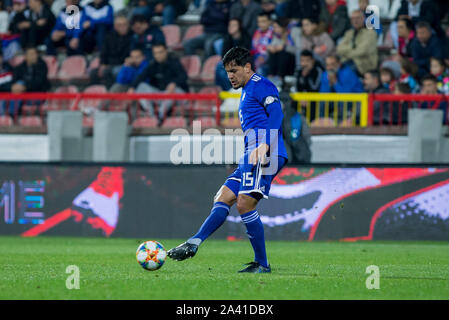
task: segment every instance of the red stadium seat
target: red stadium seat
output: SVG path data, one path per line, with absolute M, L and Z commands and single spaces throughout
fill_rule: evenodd
M 84 56 L 79 55 L 77 56 L 70 56 L 66 58 L 62 64 L 60 69 L 58 73 L 58 78 L 62 80 L 70 80 L 83 79 L 87 79 L 87 72 L 86 74 L 87 65 L 86 60 Z
M 20 126 L 31 127 L 39 127 L 43 125 L 43 123 L 41 117 L 37 116 L 21 116 L 19 119 L 19 124 Z
M 73 106 L 75 101 L 74 99 L 66 100 L 67 99 L 61 100 L 51 99 L 53 100 L 48 100 L 43 106 L 43 112 L 45 113 L 49 111 L 68 110 L 72 109 Z M 55 91 L 55 93 L 78 93 L 79 91 L 77 87 L 73 85 L 67 85 L 69 86 L 64 86 L 58 87 Z
M 196 37 L 203 34 L 204 33 L 204 29 L 203 25 L 199 24 L 191 26 L 186 30 L 186 31 L 183 37 L 183 42 Z
M 0 127 L 8 127 L 13 126 L 13 121 L 11 117 L 7 116 L 0 116 Z
M 79 102 L 79 107 L 81 111 L 87 114 L 91 114 L 94 110 L 98 109 L 101 104 L 102 104 L 102 100 L 100 99 L 84 99 Z M 88 87 L 82 92 L 87 93 L 107 93 L 107 88 L 103 85 L 92 85 Z
M 217 55 L 209 57 L 204 63 L 200 74 L 200 75 L 194 79 L 204 82 L 214 82 L 215 78 L 216 67 L 217 65 L 221 60 L 221 56 Z
M 56 57 L 52 56 L 43 56 L 43 60 L 46 62 L 48 71 L 48 79 L 52 80 L 53 79 L 57 78 L 58 70 L 59 66 Z
M 140 117 L 135 120 L 132 125 L 135 128 L 157 128 L 158 124 L 158 120 L 154 117 Z
M 24 103 L 22 107 L 22 113 L 25 115 L 36 115 L 37 111 L 39 110 L 39 106 L 33 103 L 31 103 L 27 102 L 29 103 Z
M 197 78 L 199 76 L 201 69 L 201 61 L 198 55 L 188 55 L 190 56 L 185 56 L 181 57 L 180 61 L 184 68 L 187 74 L 189 79 Z
M 164 120 L 162 126 L 162 128 L 182 128 L 187 126 L 187 123 L 185 118 L 181 116 L 179 117 L 169 117 Z
M 215 106 L 216 108 L 216 101 L 208 100 L 199 100 L 197 101 L 196 101 L 194 106 L 194 110 L 197 115 L 199 114 L 203 114 L 208 116 L 211 115 L 211 114 L 213 110 Z M 217 95 L 220 91 L 220 88 L 216 86 L 208 86 L 201 88 L 199 92 L 197 93 L 204 94 L 217 93 Z
M 171 49 L 180 45 L 181 36 L 180 27 L 177 25 L 165 25 L 161 27 L 161 29 L 164 34 L 166 41 L 166 43 L 167 47 Z
M 182 41 L 183 42 L 173 47 L 172 49 L 177 50 L 179 50 L 183 49 L 183 43 L 188 40 L 196 37 L 204 33 L 204 30 L 203 25 L 199 24 L 197 24 L 189 27 L 184 34 Z
M 217 127 L 216 126 L 216 119 L 213 117 L 200 117 L 194 121 L 200 121 L 202 129 L 203 128 Z

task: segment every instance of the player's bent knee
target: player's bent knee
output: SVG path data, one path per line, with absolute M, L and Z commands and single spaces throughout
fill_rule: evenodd
M 222 202 L 227 204 L 230 206 L 231 206 L 236 202 L 237 198 L 233 192 L 227 187 L 226 186 L 222 186 L 218 191 L 214 197 L 213 201 L 216 202 Z
M 240 194 L 237 199 L 237 203 L 236 206 L 239 213 L 239 214 L 243 214 L 253 210 L 255 210 L 258 201 L 255 199 L 249 196 L 242 194 Z

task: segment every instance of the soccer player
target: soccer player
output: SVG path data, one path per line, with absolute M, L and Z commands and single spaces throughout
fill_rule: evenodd
M 179 261 L 195 256 L 201 243 L 220 227 L 225 221 L 231 206 L 235 204 L 242 220 L 246 224 L 247 233 L 255 254 L 254 262 L 247 263 L 247 267 L 238 272 L 259 273 L 272 272 L 266 254 L 263 224 L 256 209 L 258 202 L 263 198 L 268 198 L 269 191 L 272 180 L 288 160 L 281 129 L 283 114 L 278 91 L 273 83 L 253 71 L 252 60 L 249 50 L 239 47 L 234 47 L 227 52 L 223 58 L 223 63 L 231 84 L 234 89 L 242 88 L 239 109 L 239 117 L 244 134 L 245 151 L 240 160 L 237 169 L 230 175 L 214 197 L 214 203 L 210 214 L 196 234 L 180 245 L 168 251 L 168 257 Z

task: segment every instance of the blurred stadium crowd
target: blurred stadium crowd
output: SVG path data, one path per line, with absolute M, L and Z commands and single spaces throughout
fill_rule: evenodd
M 410 0 L 207 0 L 92 0 L 1 0 L 0 33 L 2 41 L 0 92 L 129 92 L 146 93 L 215 92 L 232 90 L 220 58 L 232 46 L 242 46 L 252 51 L 257 72 L 268 77 L 284 92 L 297 92 L 350 93 L 449 94 L 449 30 L 448 1 Z M 167 100 L 155 109 L 151 101 L 141 101 L 141 108 L 151 116 L 155 116 L 160 124 L 174 103 Z M 2 101 L 0 107 L 1 115 L 14 115 L 22 112 L 22 104 Z M 380 17 L 367 10 L 368 5 L 378 6 Z

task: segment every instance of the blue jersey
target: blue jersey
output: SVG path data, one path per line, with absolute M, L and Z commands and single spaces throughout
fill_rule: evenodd
M 239 117 L 242 129 L 245 134 L 245 153 L 262 143 L 267 143 L 270 147 L 270 157 L 277 156 L 281 156 L 288 160 L 288 158 L 282 135 L 282 124 L 283 114 L 278 91 L 275 85 L 267 79 L 257 74 L 253 74 L 251 78 L 243 88 L 240 100 L 239 111 Z

